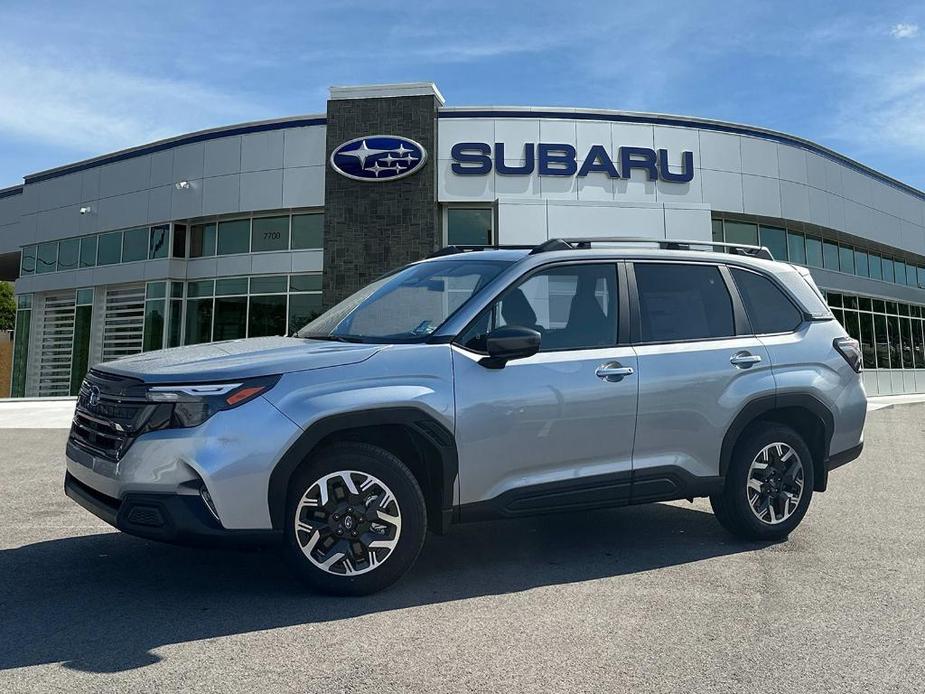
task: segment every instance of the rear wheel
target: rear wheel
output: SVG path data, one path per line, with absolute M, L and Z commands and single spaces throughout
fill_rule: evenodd
M 426 527 L 426 516 L 423 495 L 413 475 L 399 459 L 384 449 L 363 443 L 339 443 L 322 450 L 295 476 L 287 505 L 286 552 L 295 569 L 308 585 L 323 592 L 346 595 L 361 595 L 381 590 L 395 581 L 414 563 L 423 544 Z
M 783 540 L 802 520 L 809 506 L 813 489 L 813 460 L 807 445 L 795 431 L 784 425 L 773 423 L 764 423 L 757 426 L 737 445 L 727 472 L 723 494 L 710 497 L 711 504 L 720 523 L 733 534 L 751 540 Z

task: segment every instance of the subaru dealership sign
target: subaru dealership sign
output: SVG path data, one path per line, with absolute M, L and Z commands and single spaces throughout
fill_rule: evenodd
M 387 181 L 407 177 L 421 169 L 426 162 L 427 154 L 423 146 L 413 140 L 397 136 L 387 135 L 373 135 L 353 139 L 342 144 L 333 151 L 330 157 L 330 164 L 335 171 L 351 179 L 375 182 Z
M 574 145 L 561 143 L 526 143 L 522 151 L 507 153 L 503 142 L 496 142 L 493 147 L 486 142 L 461 142 L 454 144 L 450 152 L 453 160 L 451 171 L 458 175 L 485 175 L 494 170 L 498 174 L 515 175 L 529 175 L 536 172 L 541 176 L 573 176 L 584 177 L 591 173 L 603 173 L 612 178 L 629 178 L 633 169 L 643 171 L 648 180 L 684 183 L 691 181 L 694 175 L 693 154 L 690 150 L 681 152 L 680 159 L 671 159 L 667 149 L 656 150 L 643 147 L 620 147 L 613 157 L 603 145 L 592 145 L 585 156 L 579 159 Z M 512 157 L 518 164 L 507 164 Z

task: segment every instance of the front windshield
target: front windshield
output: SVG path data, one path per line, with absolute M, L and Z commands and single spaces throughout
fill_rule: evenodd
M 425 338 L 433 332 L 470 298 L 509 265 L 508 261 L 448 259 L 411 265 L 377 280 L 333 307 L 297 332 L 296 337 L 366 342 L 415 341 Z

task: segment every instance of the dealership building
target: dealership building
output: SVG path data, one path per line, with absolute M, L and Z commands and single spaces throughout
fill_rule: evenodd
M 537 244 L 555 237 L 637 237 L 765 244 L 776 258 L 808 266 L 838 319 L 862 345 L 868 394 L 925 392 L 925 193 L 813 142 L 764 128 L 693 117 L 578 108 L 449 107 L 434 84 L 416 83 L 332 88 L 325 113 L 228 126 L 172 138 L 25 176 L 24 184 L 0 190 L 0 279 L 14 281 L 17 305 L 12 396 L 64 396 L 75 393 L 86 370 L 95 363 L 160 347 L 288 333 L 383 272 L 426 256 L 445 245 Z

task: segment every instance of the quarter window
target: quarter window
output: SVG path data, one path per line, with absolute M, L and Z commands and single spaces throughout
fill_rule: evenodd
M 788 332 L 796 328 L 803 321 L 800 312 L 779 288 L 765 277 L 756 273 L 739 269 L 730 269 L 742 298 L 753 330 L 757 334 Z
M 719 269 L 715 266 L 705 265 L 660 263 L 646 264 L 634 264 L 640 309 L 641 339 L 645 342 L 668 342 L 725 337 L 735 335 L 732 303 Z

